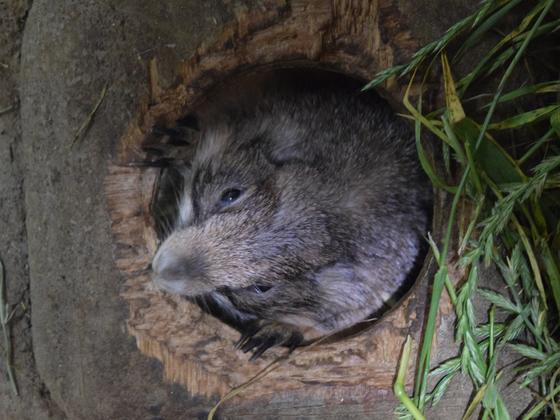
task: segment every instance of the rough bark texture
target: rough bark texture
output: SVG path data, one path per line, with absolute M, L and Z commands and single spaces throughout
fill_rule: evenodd
M 19 116 L 19 97 L 16 83 L 19 70 L 22 35 L 31 1 L 17 0 L 8 2 L 0 1 L 0 258 L 3 262 L 8 303 L 13 314 L 9 327 L 13 343 L 12 349 L 13 355 L 11 362 L 15 373 L 19 397 L 14 396 L 5 375 L 5 358 L 0 357 L 0 419 L 47 419 L 53 417 L 62 418 L 63 414 L 51 399 L 47 388 L 35 369 L 35 361 L 32 346 L 30 301 L 25 218 L 26 214 L 23 202 L 24 191 L 21 134 L 21 122 Z M 0 355 L 4 353 L 3 344 L 0 344 Z
M 100 418 L 203 418 L 218 396 L 256 372 L 261 365 L 247 365 L 244 356 L 233 353 L 231 344 L 238 335 L 212 319 L 208 319 L 184 303 L 149 290 L 143 270 L 154 242 L 146 212 L 155 177 L 154 171 L 123 167 L 128 161 L 145 158 L 141 146 L 155 121 L 170 124 L 215 84 L 237 71 L 280 61 L 313 65 L 367 78 L 376 70 L 407 58 L 415 47 L 433 39 L 468 11 L 461 1 L 441 2 L 442 8 L 429 1 L 258 1 L 135 0 L 113 1 L 35 0 L 27 18 L 21 54 L 21 73 L 17 79 L 19 46 L 27 5 L 16 0 L 0 2 L 22 26 L 5 31 L 13 22 L 2 15 L 1 40 L 9 40 L 9 50 L 1 50 L 1 68 L 0 110 L 19 98 L 19 112 L 0 115 L 1 198 L 0 256 L 6 264 L 10 304 L 24 303 L 13 326 L 16 372 L 22 393 L 20 399 L 9 396 L 9 388 L 0 380 L 0 419 L 39 418 L 95 419 Z M 424 281 L 402 307 L 375 328 L 354 339 L 303 353 L 223 407 L 221 418 L 367 418 L 390 418 L 396 403 L 389 388 L 402 337 L 411 331 L 417 340 L 428 287 Z M 430 418 L 458 418 L 470 396 L 469 384 L 457 383 Z M 442 316 L 438 336 L 438 360 L 452 355 L 452 318 Z M 99 98 L 104 86 L 110 87 L 85 137 L 72 146 L 74 135 Z M 184 348 L 169 341 L 169 336 L 187 338 L 203 350 L 196 358 Z M 150 87 L 147 69 L 151 58 L 156 58 L 159 85 Z M 385 94 L 398 95 L 399 86 L 389 86 Z M 507 398 L 523 407 L 522 396 Z M 188 386 L 170 384 L 165 377 Z M 158 317 L 150 319 L 154 304 Z

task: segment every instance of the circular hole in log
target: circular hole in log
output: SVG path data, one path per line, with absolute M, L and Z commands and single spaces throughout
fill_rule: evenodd
M 189 228 L 184 226 L 178 228 L 179 206 L 186 182 L 192 183 L 191 170 L 182 168 L 190 168 L 196 147 L 200 140 L 199 130 L 215 124 L 222 114 L 235 112 L 236 118 L 245 118 L 265 98 L 269 98 L 272 91 L 282 95 L 297 95 L 303 92 L 314 94 L 328 92 L 334 95 L 357 95 L 369 108 L 370 116 L 389 110 L 389 105 L 373 91 L 359 92 L 366 83 L 337 73 L 311 69 L 299 68 L 265 70 L 256 69 L 230 78 L 210 91 L 193 106 L 191 112 L 166 127 L 154 127 L 152 131 L 155 137 L 159 139 L 159 145 L 147 144 L 143 149 L 167 165 L 161 171 L 156 182 L 157 187 L 150 208 L 159 244 L 175 230 Z M 427 242 L 422 241 L 415 257 L 414 265 L 402 274 L 406 277 L 382 306 L 352 325 L 341 329 L 324 341 L 333 342 L 354 335 L 373 326 L 389 311 L 396 307 L 414 284 L 422 267 L 428 247 Z M 198 303 L 203 311 L 219 319 L 244 334 L 251 330 L 252 324 L 231 316 L 231 310 L 223 307 L 216 299 L 203 297 L 191 300 Z M 413 191 L 420 182 L 427 186 L 427 180 L 411 179 L 408 187 Z M 431 219 L 431 197 L 426 197 L 423 207 Z M 228 288 L 219 290 L 221 299 L 235 292 Z M 410 130 L 407 139 L 410 147 L 414 140 Z M 181 253 L 194 244 L 184 244 L 184 249 L 175 249 Z M 402 124 L 395 114 L 392 118 L 394 124 Z M 250 286 L 245 289 L 256 288 L 262 293 L 263 286 Z M 425 236 L 428 229 L 429 221 L 422 233 Z M 372 138 L 380 137 L 380 133 L 372 133 Z M 349 128 L 356 122 L 348 121 Z M 258 317 L 258 312 L 249 313 Z M 398 264 L 391 260 L 388 264 Z M 379 238 L 380 241 L 390 238 Z M 378 223 L 383 224 L 382 218 Z
M 267 73 L 275 69 L 293 67 L 337 72 L 362 81 L 411 55 L 418 46 L 410 37 L 398 8 L 362 3 L 347 8 L 346 3 L 321 2 L 321 7 L 285 7 L 287 3 L 279 2 L 277 7 L 241 13 L 214 41 L 200 47 L 178 70 L 180 83 L 169 89 L 160 88 L 157 81 L 157 62 L 151 62 L 151 93 L 117 143 L 106 179 L 106 196 L 113 230 L 115 263 L 125 279 L 121 295 L 129 308 L 128 329 L 142 352 L 161 361 L 166 379 L 184 385 L 191 394 L 212 397 L 221 396 L 255 376 L 286 349 L 270 349 L 256 362 L 248 363 L 248 355 L 234 348 L 239 333 L 186 300 L 157 290 L 151 282 L 149 266 L 156 249 L 163 222 L 170 215 L 153 207 L 158 201 L 155 197 L 174 176 L 161 170 L 174 160 L 192 158 L 191 140 L 196 141 L 196 130 L 187 132 L 188 141 L 176 142 L 169 133 L 162 135 L 157 129 L 174 129 L 178 120 L 192 126 L 189 115 L 195 110 L 202 109 L 210 94 L 231 85 L 232 78 L 252 73 Z M 245 393 L 242 398 L 249 404 L 280 398 L 299 400 L 323 398 L 327 401 L 382 401 L 390 393 L 404 340 L 409 334 L 413 339 L 413 353 L 419 344 L 430 282 L 436 268 L 433 258 L 429 257 L 423 263 L 414 286 L 401 299 L 400 303 L 371 328 L 358 325 L 354 334 L 299 350 Z M 443 195 L 435 194 L 431 233 L 436 242 L 442 237 L 443 216 L 449 204 Z M 381 93 L 398 111 L 406 81 L 392 80 L 382 88 Z M 452 322 L 451 304 L 440 304 L 438 325 L 444 327 Z

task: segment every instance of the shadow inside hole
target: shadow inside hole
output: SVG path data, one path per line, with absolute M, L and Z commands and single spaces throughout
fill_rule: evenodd
M 189 126 L 205 127 L 205 121 L 211 121 L 213 113 L 236 106 L 237 102 L 248 101 L 254 104 L 269 89 L 280 89 L 286 87 L 294 91 L 312 91 L 316 89 L 331 89 L 335 92 L 339 90 L 351 91 L 371 102 L 371 106 L 389 106 L 377 93 L 372 91 L 362 92 L 363 82 L 340 74 L 321 70 L 301 69 L 277 69 L 275 70 L 255 71 L 235 76 L 210 90 L 206 96 L 193 107 L 194 111 L 182 117 L 172 129 L 180 132 L 181 125 L 187 121 Z M 172 232 L 177 223 L 178 207 L 184 186 L 184 179 L 180 169 L 182 165 L 189 166 L 196 144 L 192 144 L 192 135 L 185 143 L 180 139 L 176 142 L 178 149 L 171 149 L 175 152 L 170 160 L 171 164 L 161 170 L 157 188 L 151 208 L 157 235 L 161 242 Z M 369 315 L 367 319 L 332 335 L 327 341 L 331 342 L 356 335 L 373 326 L 385 315 L 397 307 L 411 290 L 425 265 L 427 252 L 429 248 L 427 242 L 423 241 L 413 266 L 402 285 L 385 303 L 383 307 Z M 200 298 L 186 298 L 197 303 L 203 310 L 243 333 L 250 325 L 234 318 L 211 300 Z M 428 226 L 431 226 L 432 214 L 431 205 L 427 210 L 429 219 Z M 190 147 L 185 149 L 187 142 Z

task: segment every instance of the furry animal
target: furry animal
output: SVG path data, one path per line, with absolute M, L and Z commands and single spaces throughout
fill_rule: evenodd
M 165 291 L 193 298 L 210 311 L 218 311 L 243 331 L 238 346 L 258 357 L 271 346 L 282 345 L 292 348 L 304 342 L 348 327 L 381 310 L 386 302 L 401 292 L 420 255 L 429 221 L 431 189 L 417 161 L 412 133 L 380 99 L 365 98 L 345 89 L 321 89 L 313 91 L 276 91 L 264 96 L 254 108 L 226 111 L 203 129 L 193 160 L 183 171 L 184 184 L 174 229 L 161 245 L 152 262 L 154 282 Z

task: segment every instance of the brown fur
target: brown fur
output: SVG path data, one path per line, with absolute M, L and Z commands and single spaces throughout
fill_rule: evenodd
M 206 126 L 193 161 L 184 176 L 185 184 L 176 225 L 153 259 L 154 282 L 166 291 L 197 298 L 203 305 L 217 307 L 231 319 L 244 325 L 245 333 L 240 344 L 246 350 L 255 350 L 256 357 L 274 344 L 296 345 L 301 341 L 350 326 L 382 308 L 387 301 L 401 291 L 420 254 L 429 219 L 431 191 L 416 159 L 412 134 L 381 100 L 363 98 L 346 89 L 273 92 L 252 108 L 226 112 Z M 240 196 L 224 205 L 223 194 L 231 190 Z

